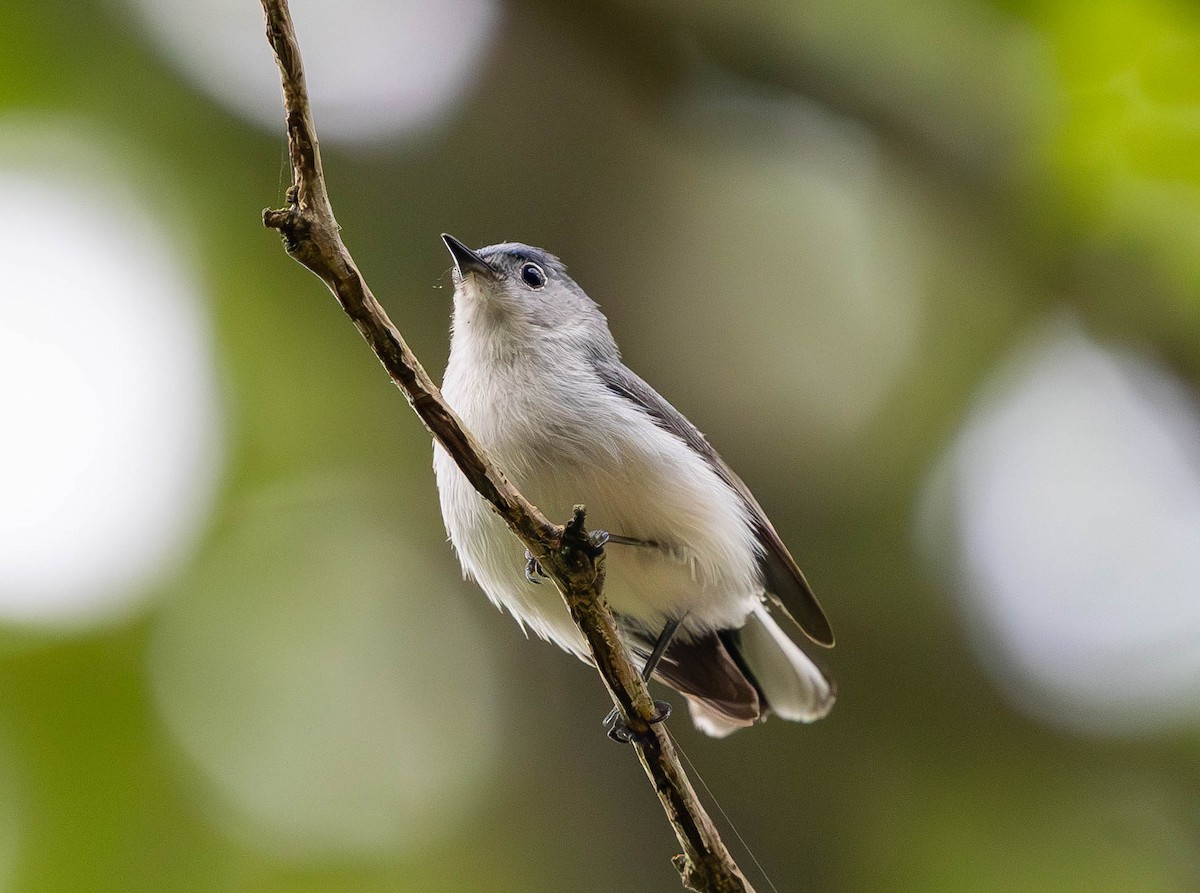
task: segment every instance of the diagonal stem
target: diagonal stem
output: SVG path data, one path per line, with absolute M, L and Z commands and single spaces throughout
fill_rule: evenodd
M 753 893 L 695 794 L 666 730 L 652 723 L 656 710 L 645 685 L 626 653 L 613 617 L 601 595 L 604 573 L 603 554 L 586 537 L 584 507 L 577 505 L 573 518 L 565 526 L 554 525 L 505 478 L 451 409 L 372 294 L 341 238 L 326 189 L 299 49 L 286 0 L 261 0 L 266 18 L 266 31 L 280 69 L 293 180 L 288 208 L 263 211 L 263 224 L 281 233 L 287 253 L 320 278 L 332 292 L 434 438 L 445 448 L 478 492 L 505 521 L 556 584 L 572 616 L 586 638 L 595 665 L 632 734 L 637 751 L 684 852 L 674 860 L 685 886 L 699 893 Z

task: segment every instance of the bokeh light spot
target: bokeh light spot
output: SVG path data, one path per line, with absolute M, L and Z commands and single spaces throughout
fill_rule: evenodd
M 216 377 L 208 330 L 191 277 L 163 235 L 164 227 L 129 200 L 127 186 L 92 162 L 95 149 L 71 153 L 69 145 L 82 145 L 72 131 L 42 130 L 62 168 L 34 162 L 0 144 L 0 263 L 6 274 L 0 297 L 0 399 L 5 425 L 0 452 L 0 619 L 35 624 L 83 626 L 125 614 L 192 544 L 214 495 L 220 439 Z
M 1136 732 L 1192 721 L 1200 715 L 1200 419 L 1195 398 L 1167 370 L 1147 359 L 1103 349 L 1070 324 L 1060 322 L 1016 351 L 978 399 L 964 428 L 928 492 L 926 550 L 950 568 L 983 660 L 1021 705 L 1057 723 L 1099 732 Z
M 921 338 L 924 310 L 919 289 L 918 225 L 885 188 L 877 148 L 867 133 L 796 99 L 734 86 L 701 91 L 679 109 L 682 119 L 704 134 L 678 162 L 666 202 L 674 218 L 671 226 L 656 234 L 655 274 L 665 279 L 660 304 L 690 345 L 710 338 L 714 315 L 722 319 L 720 345 L 705 351 L 710 375 L 728 386 L 706 390 L 705 401 L 753 424 L 770 425 L 788 419 L 804 418 L 807 436 L 824 438 L 840 448 L 867 425 L 910 363 Z M 694 357 L 678 360 L 678 368 L 693 368 Z
M 501 18 L 496 0 L 343 0 L 337 3 L 299 0 L 290 4 L 304 55 L 313 110 L 323 140 L 373 142 L 428 128 L 441 120 L 466 91 L 484 59 Z M 154 39 L 188 80 L 234 113 L 274 133 L 283 123 L 278 71 L 263 36 L 263 16 L 259 3 L 240 0 L 127 0 Z
M 451 831 L 476 802 L 494 764 L 499 703 L 491 657 L 463 600 L 454 598 L 455 570 L 410 547 L 362 501 L 330 487 L 299 485 L 265 494 L 243 510 L 200 567 L 196 578 L 160 618 L 151 645 L 150 674 L 159 708 L 178 744 L 202 773 L 212 820 L 250 847 L 296 862 L 412 851 Z

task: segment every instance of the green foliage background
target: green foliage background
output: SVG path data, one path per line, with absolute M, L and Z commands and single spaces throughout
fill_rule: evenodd
M 913 509 L 926 474 L 959 426 L 973 390 L 1018 336 L 1055 308 L 1070 307 L 1091 333 L 1152 351 L 1194 385 L 1200 361 L 1200 11 L 1173 1 L 949 2 L 560 2 L 514 1 L 475 88 L 434 134 L 368 150 L 329 144 L 325 161 L 339 220 L 366 276 L 420 357 L 440 370 L 450 308 L 442 230 L 479 245 L 511 237 L 554 249 L 604 308 L 629 362 L 693 418 L 756 490 L 820 591 L 840 636 L 833 662 L 842 697 L 830 720 L 806 729 L 778 722 L 714 743 L 675 723 L 685 750 L 781 891 L 1185 891 L 1200 887 L 1200 784 L 1194 728 L 1122 741 L 1071 733 L 1022 715 L 1001 696 L 970 651 L 967 622 L 913 558 Z M 120 3 L 11 1 L 0 7 L 0 113 L 66 115 L 126 155 L 180 247 L 195 261 L 216 333 L 228 426 L 222 494 L 195 555 L 135 619 L 75 636 L 18 628 L 0 629 L 0 831 L 12 891 L 247 891 L 672 890 L 672 841 L 634 759 L 602 738 L 603 693 L 590 672 L 542 643 L 529 643 L 460 576 L 441 530 L 425 434 L 330 298 L 259 225 L 259 209 L 282 202 L 282 135 L 257 131 L 189 88 L 141 35 Z M 411 546 L 393 577 L 400 624 L 419 611 L 433 630 L 467 615 L 493 654 L 496 759 L 458 818 L 428 840 L 371 851 L 296 855 L 230 832 L 211 786 L 165 728 L 153 692 L 154 641 L 215 614 L 263 626 L 263 662 L 290 645 L 261 596 L 278 569 L 243 541 L 245 509 L 265 491 L 308 489 L 286 516 L 342 517 Z M 861 426 L 771 411 L 776 370 L 805 362 L 773 324 L 782 302 L 806 300 L 804 233 L 823 227 L 803 193 L 782 193 L 777 205 L 738 205 L 748 186 L 772 181 L 754 159 L 822 154 L 753 105 L 804 101 L 868 149 L 881 245 L 902 230 L 921 310 L 919 343 Z M 696 236 L 698 269 L 722 268 L 721 289 L 709 291 L 682 249 L 663 255 L 661 240 Z M 772 365 L 728 346 L 725 334 L 742 325 L 777 354 Z M 312 554 L 339 551 L 338 522 L 304 526 Z M 763 250 L 764 235 L 785 226 L 799 233 L 796 259 Z M 407 586 L 406 560 L 423 565 L 427 588 Z M 738 367 L 749 390 L 723 390 L 722 374 Z M 214 710 L 239 680 L 212 678 Z M 353 761 L 355 744 L 328 728 L 327 741 Z M 422 686 L 419 649 L 401 669 Z M 839 380 L 824 387 L 836 408 Z

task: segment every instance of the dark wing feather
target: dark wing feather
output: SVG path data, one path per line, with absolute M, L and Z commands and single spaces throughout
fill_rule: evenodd
M 704 702 L 711 709 L 725 717 L 748 725 L 764 717 L 766 706 L 760 699 L 754 683 L 747 677 L 717 634 L 711 632 L 708 636 L 687 640 L 679 638 L 672 642 L 655 672 L 655 676 L 679 692 Z
M 804 576 L 761 507 L 744 483 L 721 458 L 696 427 L 648 384 L 616 359 L 599 357 L 595 362 L 596 372 L 609 390 L 637 405 L 660 427 L 678 437 L 705 459 L 716 472 L 738 495 L 748 509 L 762 553 L 760 564 L 767 592 L 810 639 L 821 646 L 832 647 L 835 640 L 830 624 Z

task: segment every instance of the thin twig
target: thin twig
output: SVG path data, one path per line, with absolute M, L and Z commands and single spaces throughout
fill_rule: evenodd
M 558 587 L 572 616 L 586 638 L 594 664 L 633 735 L 635 747 L 685 854 L 673 859 L 685 886 L 698 893 L 753 893 L 696 796 L 664 727 L 650 721 L 656 716 L 653 701 L 624 648 L 611 612 L 600 595 L 604 576 L 602 551 L 592 547 L 585 534 L 583 506 L 576 506 L 574 517 L 564 526 L 555 525 L 518 492 L 486 455 L 449 406 L 372 294 L 341 239 L 326 190 L 298 45 L 286 0 L 261 0 L 266 17 L 266 30 L 281 72 L 293 181 L 287 209 L 263 211 L 263 224 L 282 233 L 286 251 L 327 285 L 435 439 L 445 448 L 482 497 L 490 503 Z

